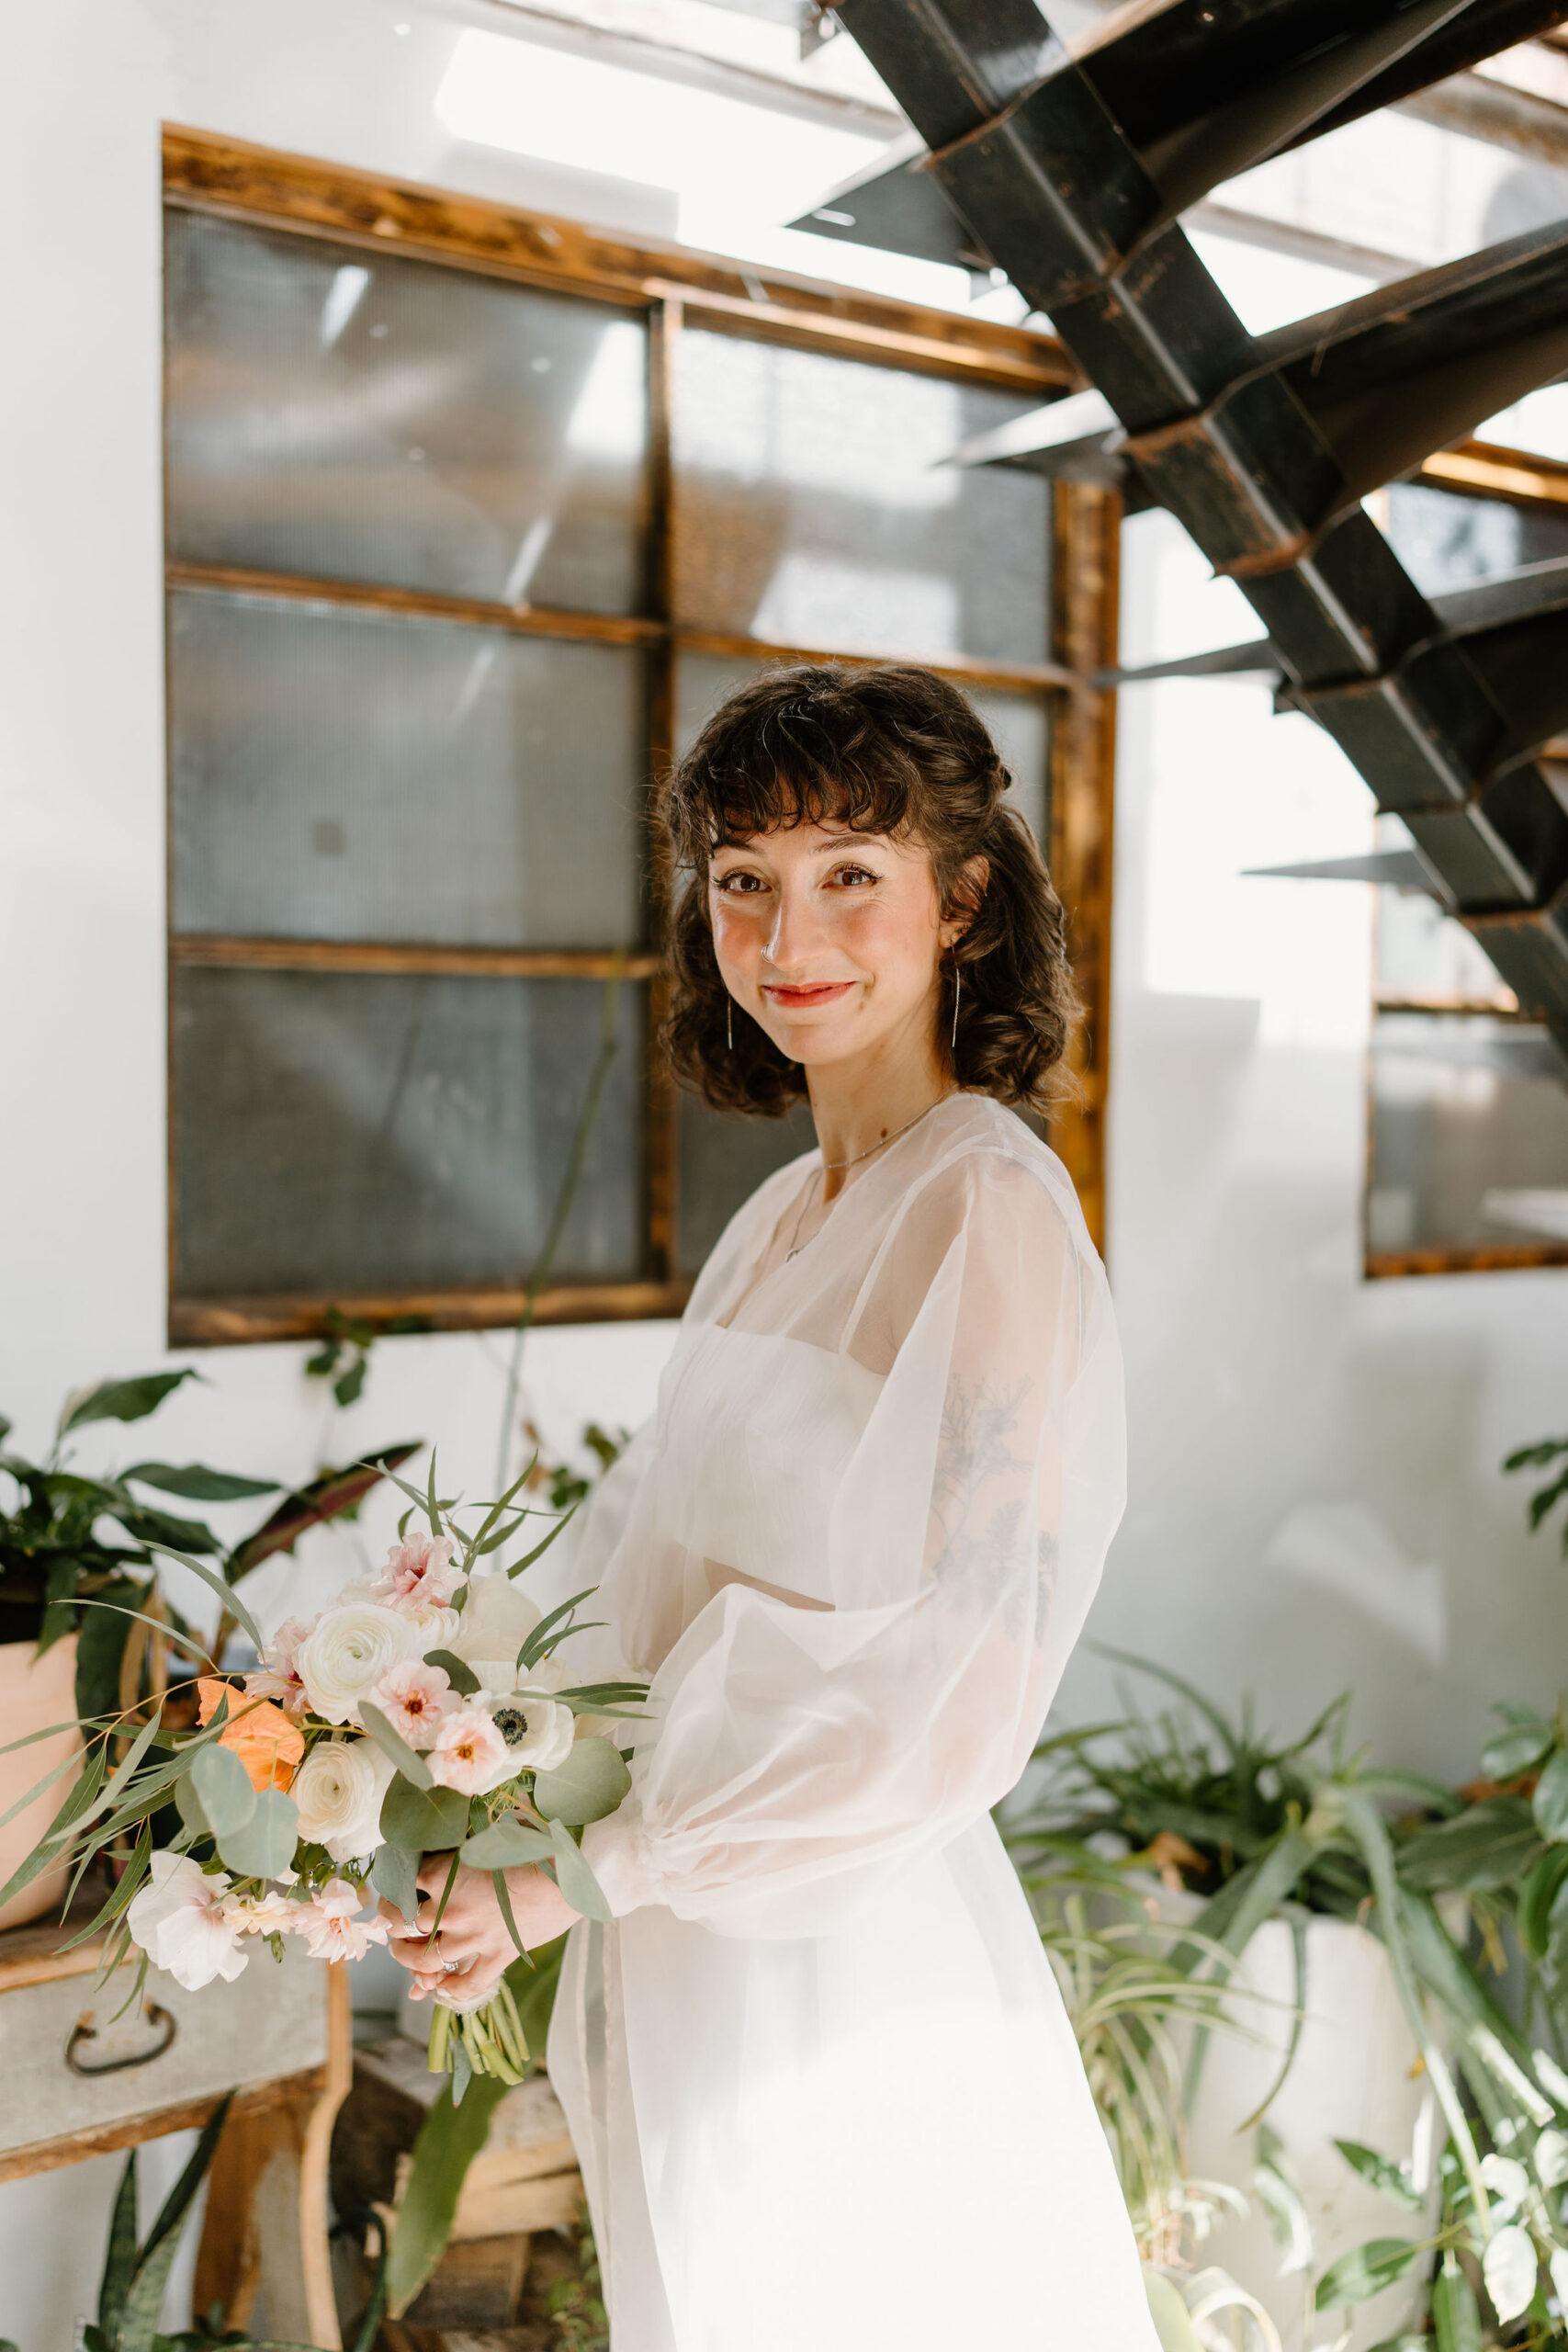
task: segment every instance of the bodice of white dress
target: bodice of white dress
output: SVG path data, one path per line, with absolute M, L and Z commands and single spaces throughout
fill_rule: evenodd
M 947 1845 L 1010 1789 L 1026 1761 L 1092 1596 L 1124 1498 L 1121 1363 L 1102 1272 L 1061 1164 L 1010 1114 L 984 1097 L 953 1096 L 848 1187 L 801 1253 L 755 1281 L 769 1239 L 818 1164 L 815 1153 L 778 1172 L 734 1219 L 695 1289 L 655 1413 L 600 1490 L 578 1553 L 578 1583 L 597 1582 L 620 1664 L 652 1678 L 651 1729 L 639 1740 L 627 1804 L 585 1835 L 585 1849 L 617 1917 L 652 1904 L 727 1936 L 818 1937 L 853 1916 L 891 1876 Z

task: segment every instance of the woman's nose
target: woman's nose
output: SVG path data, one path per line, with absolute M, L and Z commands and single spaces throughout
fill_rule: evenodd
M 781 972 L 800 967 L 810 956 L 818 941 L 818 927 L 814 917 L 809 889 L 791 888 L 787 883 L 776 892 L 774 917 L 765 949 L 769 964 Z

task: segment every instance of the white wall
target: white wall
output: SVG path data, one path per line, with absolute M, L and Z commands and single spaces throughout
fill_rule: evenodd
M 1568 1573 L 1520 1533 L 1520 1498 L 1495 1475 L 1505 1447 L 1562 1423 L 1568 1382 L 1568 1279 L 1525 1274 L 1364 1286 L 1357 1272 L 1369 910 L 1355 889 L 1235 880 L 1237 867 L 1365 846 L 1368 798 L 1304 720 L 1274 720 L 1255 687 L 1180 684 L 1124 696 L 1111 1109 L 1111 1266 L 1127 1341 L 1134 1432 L 1133 1502 L 1093 1626 L 1100 1637 L 1162 1657 L 1224 1696 L 1250 1688 L 1281 1725 L 1354 1682 L 1359 1730 L 1388 1757 L 1453 1772 L 1468 1764 L 1491 1696 L 1552 1697 L 1568 1625 Z M 0 1402 L 25 1449 L 41 1447 L 68 1386 L 164 1362 L 164 892 L 159 461 L 159 121 L 168 119 L 660 234 L 670 203 L 656 193 L 452 147 L 428 102 L 457 28 L 479 11 L 438 0 L 53 0 L 9 20 L 0 96 L 0 167 L 8 201 L 7 362 L 0 377 L 0 951 L 5 1121 L 0 1138 Z M 401 1435 L 438 1439 L 447 1478 L 483 1492 L 491 1477 L 505 1342 L 483 1334 L 394 1340 L 379 1349 L 365 1402 L 337 1418 L 300 1376 L 300 1348 L 216 1351 L 157 1423 L 159 1452 L 290 1477 Z M 0 2188 L 0 2331 L 29 2352 L 62 2352 L 74 2313 L 90 2309 L 115 2164 Z M 527 1356 L 530 1399 L 558 1442 L 589 1418 L 635 1420 L 648 1407 L 670 1329 L 611 1327 L 536 1334 Z M 1170 650 L 1173 629 L 1222 638 L 1233 625 L 1178 531 L 1156 516 L 1129 529 L 1129 650 Z M 364 1534 L 322 1533 L 290 1574 L 321 1589 L 383 1532 L 373 1517 Z M 1105 1668 L 1081 1660 L 1063 1704 L 1079 1717 L 1104 1699 Z M 96 1430 L 83 1462 L 111 1461 L 117 1438 Z
M 1568 1272 L 1505 1272 L 1367 1283 L 1359 1275 L 1371 896 L 1363 887 L 1242 878 L 1243 868 L 1361 852 L 1372 847 L 1371 798 L 1340 753 L 1303 717 L 1275 718 L 1258 683 L 1183 681 L 1127 690 L 1121 698 L 1109 1253 L 1129 1364 L 1132 1500 L 1090 1631 L 1102 1641 L 1160 1658 L 1220 1697 L 1256 1691 L 1265 1724 L 1301 1729 L 1328 1698 L 1353 1686 L 1355 1731 L 1388 1760 L 1457 1777 L 1472 1772 L 1488 1706 L 1500 1697 L 1551 1703 L 1564 1678 L 1568 1577 L 1554 1542 L 1524 1534 L 1522 1482 L 1497 1474 L 1506 1451 L 1563 1425 L 1568 1391 Z M 1261 634 L 1237 591 L 1212 581 L 1179 526 L 1153 514 L 1126 526 L 1123 656 L 1131 664 Z M 1080 1657 L 1063 1702 L 1085 1718 L 1114 1699 L 1107 1669 Z

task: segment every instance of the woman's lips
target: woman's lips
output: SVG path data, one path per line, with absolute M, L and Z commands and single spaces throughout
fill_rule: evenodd
M 780 1009 L 811 1009 L 832 1002 L 848 994 L 853 984 L 846 981 L 802 986 L 792 986 L 782 984 L 764 984 L 761 992 Z

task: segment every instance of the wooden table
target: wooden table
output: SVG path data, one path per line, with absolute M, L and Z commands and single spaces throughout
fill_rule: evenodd
M 116 2020 L 135 1979 L 128 1964 L 99 1987 L 100 1940 L 61 1951 L 75 1923 L 49 1922 L 0 1933 L 0 2181 L 38 2173 L 204 2123 L 225 2091 L 237 2091 L 214 2162 L 196 2273 L 195 2309 L 221 2302 L 229 2327 L 248 2327 L 261 2298 L 269 2335 L 341 2352 L 328 2249 L 327 2161 L 333 2120 L 352 2079 L 350 2010 L 346 1969 L 312 1961 L 292 1942 L 281 1965 L 259 1944 L 238 1979 L 186 1994 L 162 1972 L 151 1971 L 141 1997 Z

